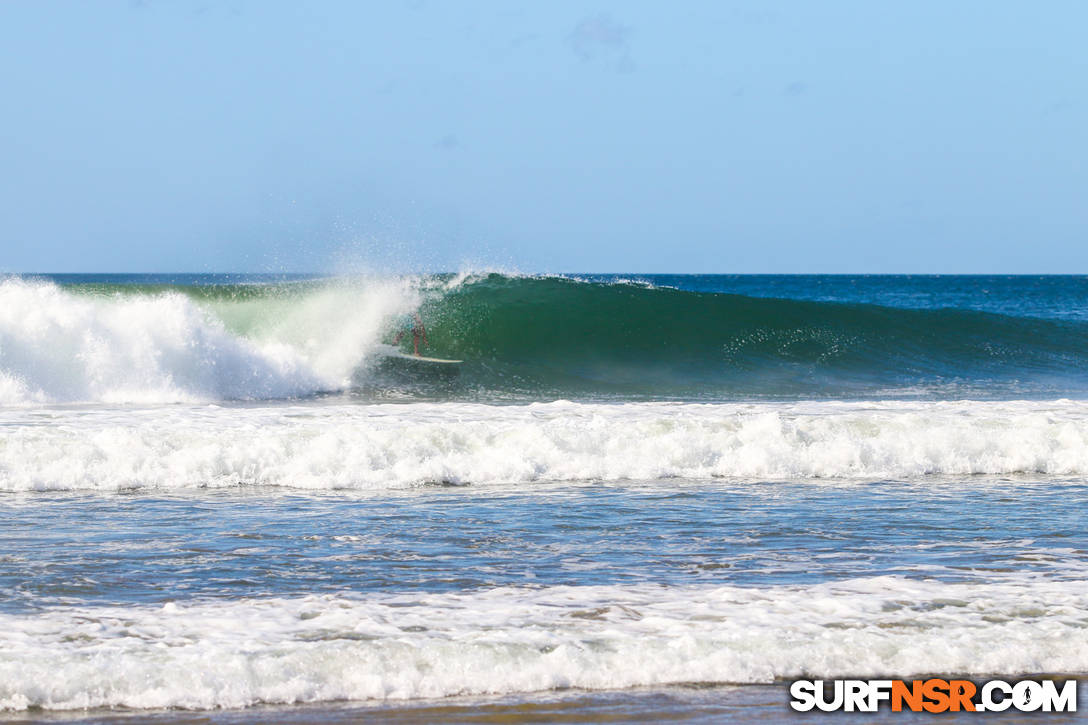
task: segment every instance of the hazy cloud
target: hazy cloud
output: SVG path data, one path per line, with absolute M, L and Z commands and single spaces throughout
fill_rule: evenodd
M 635 68 L 630 55 L 629 39 L 631 28 L 615 20 L 607 12 L 582 19 L 567 38 L 570 46 L 583 62 L 588 62 L 597 58 L 601 58 L 616 64 L 616 68 L 622 72 L 630 72 Z
M 515 49 L 521 47 L 538 39 L 540 36 L 536 33 L 526 33 L 513 38 L 510 42 L 510 47 Z
M 783 91 L 784 95 L 791 96 L 799 96 L 803 94 L 807 91 L 808 87 L 806 83 L 802 81 L 794 81 L 785 86 Z

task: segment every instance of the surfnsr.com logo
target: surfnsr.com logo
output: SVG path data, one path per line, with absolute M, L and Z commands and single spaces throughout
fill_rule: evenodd
M 790 685 L 790 707 L 796 711 L 806 712 L 815 709 L 823 711 L 874 712 L 885 706 L 896 712 L 902 711 L 940 713 L 945 712 L 1002 712 L 1010 709 L 1022 712 L 1075 712 L 1077 708 L 1077 680 L 1061 681 L 1050 679 L 1013 681 L 991 680 L 977 684 L 968 680 L 933 679 L 923 680 L 797 680 Z

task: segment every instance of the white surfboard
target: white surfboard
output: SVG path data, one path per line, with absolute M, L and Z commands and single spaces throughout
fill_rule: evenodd
M 449 365 L 457 365 L 462 364 L 463 360 L 444 359 L 422 356 L 418 356 L 399 352 L 383 356 L 386 358 L 395 358 L 399 360 L 403 360 L 426 365 L 432 364 Z
M 399 378 L 414 380 L 420 380 L 437 378 L 448 379 L 458 376 L 463 361 L 412 355 L 397 351 L 384 354 L 378 360 L 378 370 Z

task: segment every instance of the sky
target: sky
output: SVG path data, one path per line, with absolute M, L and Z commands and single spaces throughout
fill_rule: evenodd
M 1069 1 L 740 2 L 337 0 L 1 0 L 0 10 L 0 272 L 331 272 L 495 269 L 528 272 L 848 273 L 1088 273 L 1088 3 Z

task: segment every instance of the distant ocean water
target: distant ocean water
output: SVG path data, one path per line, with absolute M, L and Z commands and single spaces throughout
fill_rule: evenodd
M 572 708 L 630 718 L 651 705 L 675 717 L 716 718 L 733 702 L 759 702 L 727 712 L 732 719 L 787 719 L 785 689 L 750 689 L 799 677 L 1075 674 L 1088 669 L 1088 277 L 1024 277 L 587 275 L 521 276 L 486 274 L 333 278 L 244 275 L 27 275 L 0 278 L 0 716 L 179 717 L 179 711 L 304 705 L 394 718 L 409 708 L 521 706 L 539 712 L 544 694 L 583 693 Z M 426 355 L 463 360 L 457 377 L 391 374 L 381 362 L 417 309 L 427 327 Z M 335 710 L 276 710 L 321 720 Z

